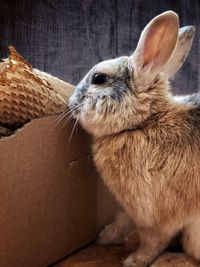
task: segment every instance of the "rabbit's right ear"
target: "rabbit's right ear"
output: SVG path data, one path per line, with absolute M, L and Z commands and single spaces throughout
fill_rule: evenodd
M 173 55 L 165 66 L 163 70 L 163 71 L 169 78 L 173 76 L 182 66 L 190 51 L 195 35 L 195 27 L 193 26 L 186 26 L 179 29 L 179 33 L 178 42 L 175 50 Z
M 131 64 L 135 70 L 144 76 L 148 76 L 147 75 L 153 79 L 157 73 L 161 71 L 172 55 L 176 47 L 178 37 L 179 25 L 179 19 L 177 14 L 172 11 L 167 11 L 156 17 L 151 21 L 147 25 L 143 31 L 141 35 L 137 46 L 135 51 L 131 57 Z

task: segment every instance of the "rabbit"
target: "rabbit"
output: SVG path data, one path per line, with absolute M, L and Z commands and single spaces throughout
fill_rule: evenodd
M 194 39 L 195 33 L 195 26 L 186 26 L 179 29 L 178 43 L 172 57 L 165 66 L 163 71 L 167 77 L 171 79 L 175 74 L 182 66 L 189 53 Z M 128 215 L 124 211 L 120 211 L 116 216 L 114 221 L 110 224 L 105 227 L 99 234 L 98 243 L 102 245 L 116 244 L 120 244 L 124 242 L 128 234 L 133 231 L 134 228 L 133 223 Z M 159 257 L 158 260 L 151 265 L 151 267 L 174 267 L 182 266 L 188 267 L 197 266 L 195 261 L 186 255 L 182 253 L 166 253 Z M 194 99 L 198 100 L 197 93 L 192 95 L 173 96 L 174 100 L 181 102 L 191 102 L 194 106 L 195 102 Z M 199 101 L 200 104 L 200 98 Z
M 123 267 L 145 267 L 153 263 L 164 250 L 174 236 L 181 232 L 183 237 L 182 241 L 184 251 L 196 260 L 200 260 L 200 153 L 200 104 L 180 103 L 174 100 L 171 94 L 167 76 L 162 72 L 173 55 L 177 45 L 179 26 L 179 19 L 177 14 L 172 11 L 166 11 L 149 22 L 141 34 L 138 44 L 134 52 L 130 57 L 126 56 L 101 62 L 92 68 L 75 89 L 69 100 L 69 105 L 72 115 L 93 138 L 92 146 L 94 163 L 104 182 L 124 209 L 127 215 L 137 228 L 139 235 L 139 246 L 137 250 L 129 255 L 123 263 Z
M 177 71 L 181 68 L 190 51 L 194 39 L 195 33 L 195 26 L 186 26 L 179 29 L 178 43 L 172 57 L 165 66 L 162 72 L 164 72 L 166 76 L 170 79 L 174 76 Z M 119 244 L 124 242 L 126 237 L 128 233 L 132 231 L 133 227 L 133 224 L 129 217 L 125 213 L 125 211 L 120 211 L 113 222 L 105 227 L 100 233 L 98 240 L 98 243 L 103 245 L 114 244 Z M 174 100 L 178 102 L 192 102 L 194 105 L 194 99 L 197 98 L 197 94 L 192 94 L 194 95 L 189 95 L 173 96 Z

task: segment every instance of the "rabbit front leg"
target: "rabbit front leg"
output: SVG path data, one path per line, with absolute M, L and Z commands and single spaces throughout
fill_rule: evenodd
M 200 217 L 196 217 L 188 223 L 189 224 L 185 226 L 183 232 L 183 247 L 186 252 L 191 256 L 199 261 L 200 261 Z
M 138 229 L 139 233 L 140 243 L 138 249 L 134 252 L 128 256 L 128 258 L 124 261 L 123 266 L 124 267 L 146 267 L 154 261 L 163 251 L 166 248 L 173 236 L 173 234 L 167 233 L 161 229 L 160 230 L 156 229 Z
M 112 223 L 108 225 L 100 232 L 97 242 L 102 245 L 117 244 L 123 243 L 124 242 L 127 235 L 132 229 L 133 228 L 133 224 L 131 220 L 128 216 L 124 211 L 120 211 L 122 212 L 119 212 Z

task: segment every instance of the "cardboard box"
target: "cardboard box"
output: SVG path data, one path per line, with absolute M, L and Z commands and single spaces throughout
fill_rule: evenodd
M 70 139 L 73 124 L 56 123 L 57 116 L 45 117 L 47 118 L 36 119 L 27 124 L 11 136 L 4 138 L 0 140 L 0 234 L 0 267 L 45 267 L 94 240 L 100 228 L 112 220 L 117 208 L 115 203 L 99 179 L 92 161 L 90 145 L 90 138 L 79 126 Z

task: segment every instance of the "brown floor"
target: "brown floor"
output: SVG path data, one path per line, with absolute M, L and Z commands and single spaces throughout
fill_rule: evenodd
M 75 253 L 68 257 L 53 265 L 53 267 L 120 267 L 122 266 L 121 262 L 132 252 L 137 248 L 138 241 L 137 239 L 130 236 L 128 240 L 125 245 L 111 246 L 101 246 L 95 243 L 84 249 L 76 253 Z M 136 237 L 134 232 L 133 234 L 135 238 Z
M 93 244 L 82 250 L 69 256 L 53 265 L 51 267 L 122 267 L 122 261 L 132 252 L 137 248 L 138 241 L 133 241 L 132 237 L 128 240 L 125 245 L 115 246 L 108 246 L 104 247 L 96 244 Z M 174 246 L 170 249 L 174 253 L 164 253 L 156 262 L 155 266 L 158 267 L 200 267 L 200 264 L 195 261 L 185 254 L 181 253 L 175 253 L 181 251 L 180 247 Z
M 92 244 L 92 245 L 56 263 L 51 267 L 122 267 L 122 262 L 129 254 L 132 250 L 132 246 L 127 245 L 119 246 L 111 246 L 103 247 L 96 244 Z M 181 253 L 176 253 L 165 253 L 154 263 L 154 267 L 200 267 L 200 263 L 198 263 L 185 254 Z
M 125 258 L 126 258 L 129 253 L 127 249 L 122 246 L 103 247 L 95 244 L 93 244 L 93 245 L 62 260 L 53 266 L 56 267 L 121 267 L 121 261 Z

